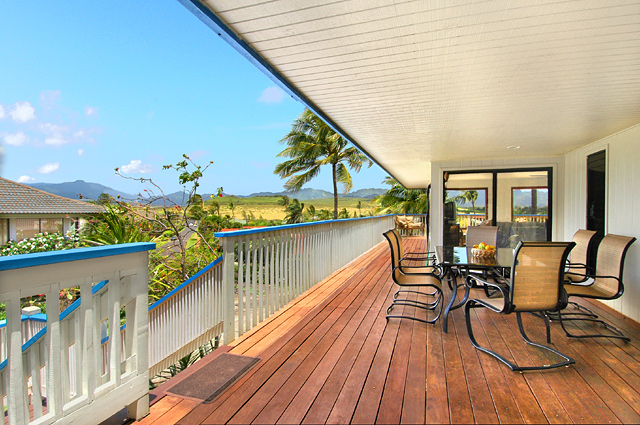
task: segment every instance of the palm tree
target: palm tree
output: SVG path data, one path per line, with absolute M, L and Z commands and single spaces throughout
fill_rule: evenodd
M 355 147 L 347 147 L 349 143 L 307 108 L 294 122 L 291 131 L 279 143 L 286 143 L 287 147 L 277 156 L 292 158 L 277 165 L 274 173 L 283 178 L 290 178 L 285 184 L 286 189 L 293 192 L 297 192 L 308 182 L 318 175 L 323 165 L 331 165 L 334 197 L 334 219 L 338 218 L 338 182 L 343 186 L 343 193 L 347 193 L 351 190 L 353 183 L 349 169 L 359 172 L 363 165 L 371 166 L 372 162 Z
M 464 204 L 468 202 L 472 202 L 472 213 L 475 212 L 475 201 L 477 200 L 478 196 L 478 192 L 474 190 L 465 190 L 460 194 L 454 197 L 453 199 L 456 203 L 460 204 Z
M 421 189 L 407 189 L 394 179 L 390 177 L 386 177 L 383 183 L 392 186 L 388 191 L 374 199 L 373 203 L 377 205 L 376 212 L 383 214 L 393 213 L 406 214 L 422 214 L 426 213 L 428 199 L 426 191 Z
M 235 207 L 236 207 L 234 203 L 233 202 L 229 202 L 228 206 L 231 212 L 231 217 L 234 218 L 235 218 L 234 213 Z
M 309 205 L 308 204 L 306 212 L 312 222 L 313 221 L 316 219 L 316 209 L 314 205 Z
M 291 200 L 288 196 L 284 195 L 281 195 L 279 201 L 278 199 L 278 204 L 286 208 L 289 204 L 290 204 Z
M 362 201 L 358 201 L 358 203 L 356 207 L 358 210 L 360 218 L 361 216 L 362 218 L 362 212 L 361 212 L 363 205 Z
M 291 224 L 300 223 L 304 222 L 303 209 L 304 211 L 304 203 L 300 203 L 299 200 L 294 198 L 288 205 L 285 210 L 287 214 L 285 218 L 285 224 Z

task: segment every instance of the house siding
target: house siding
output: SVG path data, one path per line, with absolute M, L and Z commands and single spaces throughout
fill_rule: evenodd
M 610 233 L 636 237 L 640 240 L 640 183 L 640 171 L 637 166 L 640 162 L 640 124 L 568 153 L 565 160 L 565 218 L 564 239 L 570 240 L 575 231 L 586 226 L 586 196 L 587 156 L 598 151 L 605 150 L 607 155 L 606 193 L 607 197 L 606 224 L 606 232 Z M 606 302 L 608 305 L 636 321 L 640 322 L 640 241 L 632 245 L 627 254 L 623 279 L 625 286 L 625 293 L 620 299 Z

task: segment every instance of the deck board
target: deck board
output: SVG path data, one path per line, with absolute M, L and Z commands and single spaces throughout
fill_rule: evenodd
M 577 365 L 543 372 L 514 373 L 497 360 L 475 349 L 469 342 L 463 310 L 456 310 L 450 315 L 449 334 L 442 334 L 442 324 L 430 325 L 406 319 L 385 319 L 386 310 L 396 289 L 391 280 L 388 247 L 382 243 L 330 276 L 232 344 L 231 353 L 261 357 L 262 361 L 212 403 L 203 405 L 169 395 L 152 405 L 151 414 L 140 423 L 178 423 L 187 425 L 209 423 L 482 423 L 640 423 L 640 325 L 596 301 L 584 301 L 586 306 L 624 330 L 632 339 L 631 343 L 606 339 L 568 339 L 557 322 L 552 322 L 552 342 L 558 350 L 574 358 Z M 498 315 L 483 309 L 473 309 L 471 318 L 478 341 L 524 364 L 554 362 L 553 356 L 526 345 L 521 339 L 514 315 Z M 524 323 L 530 338 L 544 342 L 545 324 L 537 318 L 524 314 Z M 424 238 L 406 238 L 410 251 L 425 250 Z M 395 307 L 409 314 L 426 314 L 410 307 Z M 573 327 L 578 333 L 588 330 L 590 325 L 579 324 Z

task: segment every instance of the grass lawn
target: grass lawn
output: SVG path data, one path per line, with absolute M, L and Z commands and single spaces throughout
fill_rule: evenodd
M 228 204 L 232 202 L 235 206 L 233 213 L 234 218 L 243 218 L 243 211 L 248 214 L 252 212 L 256 218 L 263 218 L 268 220 L 279 219 L 284 219 L 286 214 L 283 206 L 279 204 L 280 197 L 260 197 L 240 198 L 233 196 L 228 196 L 214 199 L 220 203 L 220 214 L 233 216 Z M 355 213 L 359 212 L 357 208 L 358 202 L 362 201 L 362 214 L 372 215 L 374 208 L 371 204 L 372 199 L 362 198 L 339 198 L 339 210 L 346 207 L 351 217 Z M 300 201 L 307 207 L 312 205 L 318 210 L 325 209 L 333 211 L 333 198 Z M 209 200 L 204 203 L 208 204 L 213 201 Z

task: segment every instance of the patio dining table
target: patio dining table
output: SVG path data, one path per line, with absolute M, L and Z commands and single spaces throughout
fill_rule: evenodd
M 473 272 L 481 272 L 493 270 L 503 277 L 508 276 L 512 266 L 514 250 L 511 248 L 497 248 L 495 257 L 486 258 L 476 257 L 471 254 L 471 247 L 457 246 L 436 246 L 436 261 L 443 270 L 445 275 L 449 278 L 452 283 L 452 295 L 445 309 L 443 317 L 443 331 L 447 334 L 448 324 L 448 316 L 451 311 L 462 307 L 467 302 L 472 285 L 468 280 L 468 276 Z M 461 300 L 456 303 L 458 290 L 462 285 L 465 289 L 464 294 Z M 458 283 L 456 277 L 459 273 L 462 278 L 462 283 Z

